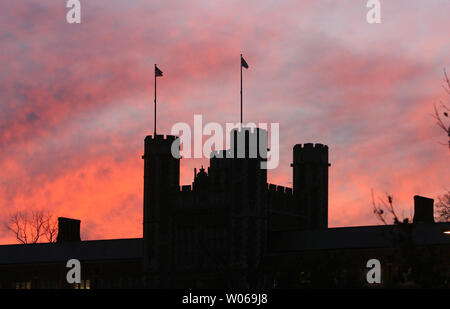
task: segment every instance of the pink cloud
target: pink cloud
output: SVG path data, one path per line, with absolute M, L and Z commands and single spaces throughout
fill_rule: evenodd
M 434 197 L 444 191 L 449 182 L 448 152 L 440 145 L 441 135 L 430 116 L 432 105 L 442 99 L 440 84 L 442 68 L 448 65 L 449 42 L 441 27 L 446 20 L 439 6 L 420 4 L 424 27 L 410 22 L 419 12 L 402 8 L 401 3 L 386 5 L 388 20 L 377 29 L 364 24 L 364 9 L 350 4 L 331 5 L 329 1 L 243 3 L 239 1 L 206 4 L 200 1 L 168 1 L 158 4 L 141 1 L 130 3 L 100 1 L 83 3 L 83 23 L 77 26 L 65 23 L 65 7 L 48 0 L 33 4 L 5 0 L 0 4 L 1 50 L 0 93 L 0 167 L 3 171 L 0 186 L 1 221 L 12 211 L 32 207 L 50 209 L 57 215 L 81 218 L 90 238 L 137 237 L 141 235 L 142 197 L 143 137 L 152 131 L 153 66 L 156 62 L 165 73 L 159 81 L 159 132 L 168 133 L 173 123 L 181 121 L 192 123 L 194 114 L 201 113 L 206 121 L 228 122 L 239 120 L 239 53 L 243 52 L 250 66 L 244 77 L 245 120 L 280 123 L 282 141 L 280 166 L 269 173 L 269 182 L 291 187 L 291 164 L 292 148 L 296 143 L 317 142 L 328 144 L 330 148 L 330 226 L 377 224 L 369 206 L 371 187 L 381 195 L 385 191 L 392 193 L 401 210 L 409 211 L 414 193 Z M 194 168 L 209 164 L 207 160 L 182 160 L 181 184 L 190 184 Z M 0 231 L 0 244 L 15 241 L 4 231 Z

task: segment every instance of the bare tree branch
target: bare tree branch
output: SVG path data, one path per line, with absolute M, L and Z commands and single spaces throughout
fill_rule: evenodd
M 19 242 L 24 244 L 29 242 L 28 241 L 26 232 L 27 226 L 27 222 L 28 221 L 23 218 L 23 214 L 19 212 L 15 212 L 5 224 L 7 229 L 14 233 L 14 234 L 16 238 Z
M 450 116 L 449 118 L 450 109 L 447 105 L 441 102 L 441 106 L 439 108 L 434 105 L 434 111 L 433 118 L 435 118 L 437 126 L 446 132 L 448 139 L 448 146 L 450 150 Z M 444 70 L 444 82 L 443 87 L 447 94 L 450 96 L 450 80 L 447 74 L 445 68 Z M 445 121 L 446 117 L 449 120 Z
M 447 74 L 446 69 L 444 69 L 444 83 L 443 87 L 446 92 L 450 95 L 450 80 Z
M 437 198 L 436 208 L 438 216 L 438 220 L 442 222 L 449 222 L 450 220 L 450 191 L 448 191 L 448 192 Z
M 44 230 L 44 235 L 48 242 L 55 242 L 57 237 L 58 229 L 57 220 L 51 214 L 47 214 L 49 215 L 47 216 L 43 226 Z
M 388 225 L 387 218 L 388 216 L 392 217 L 393 224 L 405 224 L 409 223 L 410 219 L 406 218 L 400 219 L 395 210 L 393 202 L 393 196 L 387 193 L 385 199 L 379 198 L 379 203 L 376 203 L 374 195 L 373 190 L 371 190 L 373 211 L 378 220 L 382 222 L 383 224 Z
M 24 244 L 41 242 L 43 238 L 50 242 L 56 242 L 57 226 L 57 222 L 51 214 L 42 210 L 34 210 L 30 212 L 25 211 L 19 212 L 15 212 L 5 224 L 7 229 L 11 231 L 19 242 Z
M 372 201 L 373 211 L 378 220 L 379 220 L 385 224 L 386 226 L 387 224 L 385 217 L 386 215 L 383 209 L 377 204 L 376 204 L 373 190 L 372 188 L 371 193 Z

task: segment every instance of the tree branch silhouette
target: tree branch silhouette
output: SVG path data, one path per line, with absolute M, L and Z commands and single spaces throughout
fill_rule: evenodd
M 436 209 L 438 214 L 437 219 L 442 222 L 446 222 L 450 221 L 450 191 L 446 191 L 448 192 L 444 194 L 443 195 L 438 197 L 436 205 Z
M 25 244 L 36 243 L 45 240 L 49 242 L 55 242 L 57 234 L 57 222 L 53 215 L 42 210 L 34 210 L 30 212 L 26 211 L 18 211 L 13 214 L 6 223 L 6 228 L 12 232 L 20 243 Z
M 434 111 L 433 118 L 435 118 L 437 126 L 447 133 L 448 140 L 448 146 L 450 150 L 450 120 L 449 115 L 450 111 L 450 107 L 445 104 L 442 101 L 438 109 L 435 103 L 434 106 Z M 443 87 L 445 91 L 449 96 L 450 99 L 450 80 L 445 69 L 444 70 L 444 82 Z
M 376 202 L 373 190 L 371 190 L 372 202 L 373 212 L 379 221 L 386 225 L 390 224 L 387 222 L 388 215 L 392 216 L 393 224 L 408 224 L 411 220 L 408 218 L 400 219 L 395 210 L 395 207 L 393 203 L 393 196 L 387 193 L 385 199 L 379 198 L 379 203 Z

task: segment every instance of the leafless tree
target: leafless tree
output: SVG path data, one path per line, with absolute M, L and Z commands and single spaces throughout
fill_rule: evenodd
M 44 226 L 44 235 L 47 241 L 50 242 L 56 242 L 56 240 L 58 232 L 58 222 L 56 218 L 51 214 L 47 213 L 44 223 L 43 228 Z
M 388 225 L 388 216 L 392 217 L 393 224 L 407 224 L 411 222 L 409 218 L 400 219 L 395 210 L 393 202 L 393 196 L 387 193 L 385 199 L 379 198 L 379 202 L 377 203 L 374 196 L 373 189 L 371 193 L 372 195 L 372 203 L 373 211 L 378 220 L 384 223 L 382 224 Z
M 446 134 L 448 138 L 448 146 L 450 150 L 450 117 L 449 119 L 450 107 L 446 104 L 440 101 L 440 105 L 438 108 L 435 104 L 434 107 L 434 113 L 433 117 L 435 118 L 437 126 L 446 132 Z M 444 82 L 443 87 L 446 92 L 449 96 L 450 99 L 450 80 L 446 72 L 446 70 L 444 70 Z
M 41 210 L 35 210 L 31 211 L 18 211 L 13 214 L 6 223 L 6 228 L 11 231 L 19 242 L 23 244 L 36 243 L 42 241 L 55 242 L 57 234 L 57 222 L 53 215 L 48 212 Z
M 448 192 L 444 194 L 443 195 L 438 197 L 436 205 L 436 208 L 438 216 L 438 220 L 442 222 L 446 222 L 450 221 L 450 191 L 446 191 Z

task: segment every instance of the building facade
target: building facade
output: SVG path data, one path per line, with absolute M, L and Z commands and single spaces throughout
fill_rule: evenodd
M 435 223 L 433 217 L 433 200 L 417 196 L 414 199 L 415 215 L 412 223 L 383 226 L 328 228 L 328 147 L 321 144 L 298 144 L 293 147 L 292 176 L 294 186 L 290 188 L 267 183 L 267 170 L 260 167 L 267 159 L 267 132 L 260 129 L 243 128 L 231 131 L 230 149 L 211 153 L 209 168 L 195 170 L 192 185 L 180 186 L 180 145 L 178 137 L 158 135 L 145 137 L 144 153 L 143 238 L 133 239 L 80 241 L 80 221 L 60 217 L 57 243 L 0 246 L 0 288 L 230 288 L 373 287 L 450 287 L 450 223 Z M 383 268 L 382 283 L 368 286 L 366 279 L 367 260 L 378 258 Z M 68 259 L 80 259 L 82 270 L 82 283 L 69 285 L 66 280 Z
M 225 287 L 248 287 L 258 284 L 264 284 L 263 268 L 267 254 L 268 234 L 273 230 L 290 228 L 305 229 L 326 229 L 328 221 L 328 147 L 320 144 L 295 145 L 293 155 L 293 189 L 267 184 L 267 170 L 260 166 L 267 158 L 267 131 L 259 129 L 244 128 L 232 130 L 230 149 L 212 153 L 209 168 L 195 171 L 192 185 L 179 186 L 179 145 L 175 136 L 147 136 L 145 140 L 144 167 L 144 222 L 143 235 L 145 246 L 144 255 L 146 260 L 144 268 L 147 275 L 147 284 L 152 287 L 187 287 L 192 286 Z

